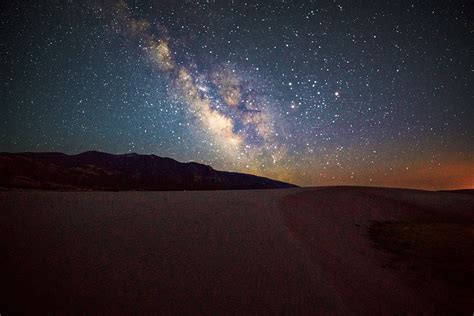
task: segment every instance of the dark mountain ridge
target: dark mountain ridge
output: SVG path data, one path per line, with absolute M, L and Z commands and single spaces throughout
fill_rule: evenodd
M 27 152 L 23 153 L 0 153 L 0 187 L 11 189 L 81 190 L 102 190 L 106 191 L 133 190 L 159 191 L 166 190 L 209 190 L 252 189 L 290 188 L 296 186 L 291 184 L 253 175 L 233 172 L 218 171 L 209 166 L 193 162 L 182 163 L 170 158 L 153 155 L 143 155 L 134 153 L 117 155 L 94 151 L 89 151 L 75 155 L 54 152 L 42 153 Z

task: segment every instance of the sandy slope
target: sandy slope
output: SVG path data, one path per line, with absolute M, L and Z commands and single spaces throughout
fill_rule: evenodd
M 443 256 L 439 251 L 454 248 L 454 255 L 472 246 L 474 214 L 474 197 L 466 194 L 389 189 L 335 187 L 329 188 L 238 191 L 165 192 L 0 192 L 0 249 L 4 256 L 2 263 L 2 284 L 8 293 L 1 298 L 0 312 L 11 313 L 39 311 L 101 313 L 157 312 L 174 313 L 269 313 L 284 312 L 298 314 L 446 314 L 456 312 L 471 313 L 474 307 L 472 282 L 460 283 L 445 276 L 446 267 L 430 261 Z M 458 236 L 460 249 L 448 242 L 446 247 L 420 251 L 424 257 L 420 258 L 405 251 L 398 253 L 386 247 L 387 237 L 379 243 L 369 235 L 375 221 L 408 221 L 416 223 L 437 222 L 448 223 L 448 229 L 461 222 L 464 230 Z M 465 265 L 453 272 L 464 272 Z

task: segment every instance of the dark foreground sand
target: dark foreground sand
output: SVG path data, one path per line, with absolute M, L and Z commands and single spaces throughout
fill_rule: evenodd
M 141 313 L 235 314 L 276 313 L 339 315 L 378 315 L 423 314 L 470 315 L 474 312 L 473 265 L 472 254 L 474 247 L 474 195 L 457 193 L 350 187 L 329 187 L 323 188 L 243 191 L 163 192 L 0 192 L 0 238 L 2 295 L 0 299 L 0 314 L 7 315 L 20 313 L 43 314 L 58 313 L 115 314 L 136 312 Z

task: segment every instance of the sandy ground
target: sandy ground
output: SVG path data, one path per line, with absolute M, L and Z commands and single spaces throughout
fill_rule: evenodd
M 1 265 L 3 294 L 0 300 L 0 314 L 5 315 L 21 313 L 54 313 L 121 314 L 125 313 L 234 314 L 272 314 L 276 313 L 336 315 L 464 314 L 471 315 L 474 310 L 473 274 L 470 256 L 474 234 L 474 196 L 467 194 L 390 189 L 342 187 L 270 190 L 178 192 L 0 192 L 0 249 L 3 257 Z M 466 275 L 463 283 L 451 275 Z M 439 258 L 451 258 L 440 263 Z M 462 262 L 452 267 L 451 262 Z

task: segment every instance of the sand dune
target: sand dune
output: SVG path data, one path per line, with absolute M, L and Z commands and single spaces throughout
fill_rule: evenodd
M 392 189 L 345 187 L 328 187 L 269 190 L 179 192 L 48 192 L 38 191 L 0 192 L 0 244 L 4 258 L 2 262 L 3 286 L 7 293 L 1 297 L 1 313 L 6 315 L 20 313 L 147 313 L 190 313 L 194 314 L 237 313 L 274 313 L 339 315 L 386 314 L 471 314 L 474 307 L 472 261 L 469 255 L 474 247 L 474 196 L 469 194 Z

